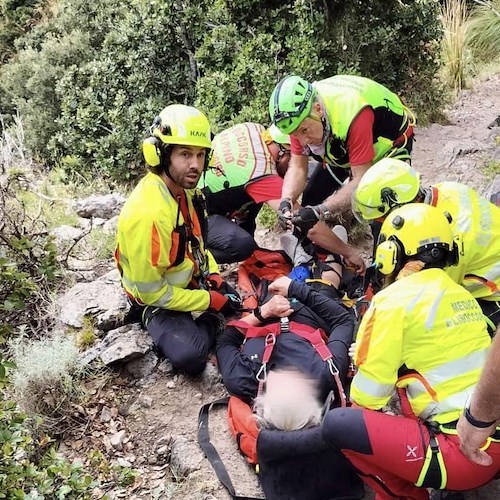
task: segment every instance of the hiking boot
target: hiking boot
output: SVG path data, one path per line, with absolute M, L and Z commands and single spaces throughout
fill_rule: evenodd
M 313 261 L 313 257 L 305 251 L 303 247 L 299 242 L 298 238 L 290 232 L 286 232 L 280 236 L 280 243 L 283 250 L 291 259 L 295 267 L 300 265 L 309 264 Z
M 345 227 L 341 225 L 335 225 L 332 229 L 332 231 L 343 243 L 347 244 L 348 242 L 348 235 L 347 231 Z
M 432 490 L 429 499 L 432 500 L 465 500 L 465 497 L 462 492 L 458 491 L 442 490 Z

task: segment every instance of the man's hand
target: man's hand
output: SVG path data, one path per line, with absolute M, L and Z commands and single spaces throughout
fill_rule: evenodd
M 286 317 L 293 313 L 293 309 L 290 307 L 290 303 L 288 299 L 280 295 L 274 295 L 268 302 L 261 306 L 261 313 L 265 320 L 272 317 L 277 317 L 279 318 Z
M 322 212 L 324 212 L 326 208 L 323 204 L 319 205 L 313 206 L 308 206 L 300 208 L 295 214 L 292 219 L 292 223 L 296 226 L 305 234 L 320 220 L 321 220 Z
M 269 292 L 286 297 L 288 296 L 288 292 L 290 284 L 292 280 L 286 276 L 282 276 L 271 283 L 268 288 Z
M 477 464 L 485 466 L 488 466 L 492 464 L 492 458 L 484 451 L 479 448 L 484 445 L 486 440 L 495 430 L 496 423 L 487 428 L 478 428 L 469 423 L 462 413 L 457 425 L 457 430 L 460 443 L 460 448 L 462 452 L 468 459 Z
M 366 270 L 366 264 L 363 258 L 356 252 L 351 253 L 343 256 L 344 263 L 346 268 L 354 272 L 359 275 L 363 275 Z
M 283 229 L 292 229 L 292 204 L 290 198 L 285 198 L 281 200 L 277 213 L 278 215 L 278 221 L 280 225 Z

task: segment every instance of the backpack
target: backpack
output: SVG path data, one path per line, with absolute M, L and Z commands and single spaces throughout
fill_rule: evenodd
M 267 284 L 282 276 L 286 276 L 292 271 L 292 262 L 285 252 L 277 250 L 275 251 L 261 248 L 257 248 L 247 259 L 240 264 L 238 271 L 238 285 L 245 309 L 251 310 L 257 307 L 260 303 L 259 299 L 267 295 Z

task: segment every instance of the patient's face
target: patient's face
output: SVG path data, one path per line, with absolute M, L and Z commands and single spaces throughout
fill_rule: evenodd
M 286 431 L 297 430 L 318 425 L 320 421 L 322 407 L 318 399 L 317 383 L 299 371 L 291 369 L 292 370 L 271 370 L 268 375 L 265 393 L 257 398 L 255 407 L 261 426 Z

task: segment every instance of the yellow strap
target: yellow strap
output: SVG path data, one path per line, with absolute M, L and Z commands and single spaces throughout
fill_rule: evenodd
M 432 454 L 432 450 L 430 444 L 427 449 L 425 458 L 424 463 L 416 483 L 414 484 L 418 487 L 421 487 L 424 481 L 431 463 Z
M 426 453 L 424 463 L 416 483 L 414 484 L 418 487 L 421 487 L 425 480 L 429 470 L 431 464 L 433 453 L 431 443 L 429 443 Z M 436 455 L 440 470 L 441 474 L 441 481 L 440 485 L 438 489 L 444 489 L 446 485 L 447 481 L 447 472 L 443 457 L 440 449 L 439 442 L 435 438 L 436 445 L 438 449 Z
M 311 279 L 306 279 L 305 282 L 308 283 L 321 283 L 328 286 L 333 287 L 333 284 L 330 282 L 326 280 L 319 278 L 313 278 Z

